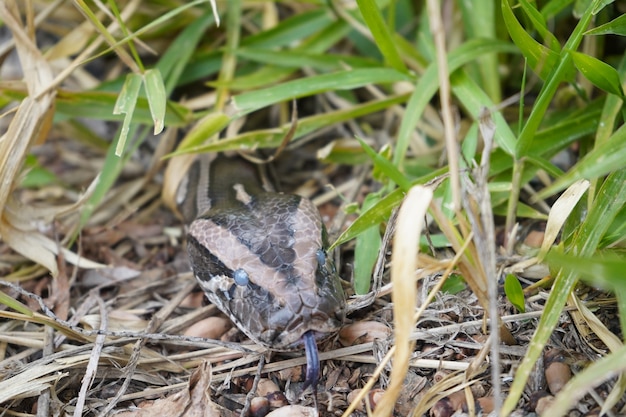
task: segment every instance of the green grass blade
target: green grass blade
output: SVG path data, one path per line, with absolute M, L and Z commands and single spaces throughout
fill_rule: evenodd
M 571 184 L 580 179 L 593 179 L 598 178 L 610 172 L 623 168 L 626 157 L 626 125 L 622 125 L 610 138 L 596 147 L 565 173 L 552 184 L 544 189 L 538 194 L 538 198 L 544 198 L 557 192 L 567 187 Z
M 545 19 L 549 19 L 554 18 L 557 14 L 561 12 L 572 3 L 575 1 L 573 0 L 550 0 L 541 8 L 541 12 Z
M 590 390 L 599 385 L 617 376 L 621 373 L 626 372 L 626 344 L 619 349 L 590 364 L 586 369 L 582 371 L 573 378 L 554 399 L 554 400 L 545 411 L 544 415 L 556 417 L 566 415 L 569 409 Z
M 523 290 L 521 285 L 519 281 L 515 275 L 511 274 L 507 274 L 505 278 L 504 289 L 507 298 L 516 309 L 521 313 L 525 313 L 525 302 Z
M 378 226 L 390 216 L 392 210 L 398 206 L 404 197 L 405 194 L 399 187 L 381 199 L 369 209 L 362 213 L 337 239 L 331 246 L 330 250 L 353 239 L 361 233 L 374 226 Z M 420 184 L 424 184 L 437 177 L 443 175 L 447 172 L 447 168 L 441 168 L 411 182 L 411 186 Z
M 451 87 L 455 96 L 473 116 L 475 120 L 479 119 L 482 112 L 486 109 L 493 109 L 495 105 L 484 91 L 463 71 L 459 70 L 450 76 Z M 496 126 L 494 139 L 497 144 L 508 153 L 513 153 L 515 145 L 515 137 L 509 125 L 500 111 L 492 111 L 492 117 Z
M 113 114 L 123 114 L 124 118 L 118 139 L 115 153 L 117 156 L 121 156 L 125 147 L 130 126 L 132 120 L 140 89 L 143 81 L 141 75 L 132 73 L 129 73 L 127 77 L 124 85 L 120 93 L 113 110 Z
M 309 67 L 321 71 L 337 71 L 345 69 L 346 65 L 352 68 L 367 68 L 380 67 L 380 63 L 372 59 L 355 56 L 294 51 L 277 51 L 252 48 L 241 48 L 236 51 L 239 57 L 274 66 L 286 67 L 292 69 L 296 68 Z
M 539 77 L 546 80 L 559 60 L 559 54 L 556 52 L 544 46 L 531 37 L 518 21 L 513 12 L 508 0 L 502 0 L 501 5 L 503 18 L 512 40 L 517 46 L 527 60 L 528 64 Z
M 25 305 L 11 297 L 4 292 L 0 291 L 0 304 L 4 305 L 12 309 L 29 317 L 33 316 L 34 312 Z
M 384 173 L 386 177 L 397 184 L 405 193 L 411 188 L 411 183 L 407 179 L 404 174 L 399 171 L 392 163 L 374 150 L 361 138 L 357 136 L 356 138 L 374 163 L 376 167 Z
M 577 256 L 588 257 L 594 253 L 613 220 L 626 202 L 626 170 L 622 169 L 609 175 L 598 192 L 587 216 L 577 228 L 573 236 L 564 243 L 568 253 L 577 254 Z M 578 272 L 570 272 L 560 269 L 556 275 L 553 287 L 544 308 L 545 313 L 541 317 L 537 330 L 531 342 L 530 346 L 517 371 L 508 396 L 499 415 L 506 416 L 514 409 L 523 391 L 527 381 L 537 360 L 542 353 L 545 345 L 557 324 L 566 301 L 578 278 Z
M 360 295 L 365 294 L 370 290 L 370 286 L 373 268 L 376 263 L 382 241 L 378 225 L 365 230 L 357 236 L 355 245 L 354 266 L 354 285 L 355 293 Z M 376 194 L 370 194 L 366 196 L 362 206 L 362 210 L 367 210 L 380 200 L 380 196 Z
M 626 36 L 626 14 L 624 14 L 609 22 L 604 24 L 585 32 L 585 35 L 600 35 L 613 34 L 622 36 Z
M 104 165 L 98 179 L 98 181 L 93 193 L 83 208 L 81 215 L 78 231 L 84 227 L 90 219 L 92 214 L 100 204 L 119 176 L 128 159 L 132 156 L 134 151 L 137 149 L 143 138 L 145 138 L 146 132 L 143 132 L 140 136 L 138 125 L 134 124 L 130 126 L 128 136 L 132 138 L 136 138 L 121 156 L 121 157 L 115 153 L 115 147 L 111 146 L 108 150 L 105 159 Z M 119 130 L 116 139 L 118 139 L 121 133 Z
M 614 94 L 620 97 L 623 97 L 623 93 L 619 76 L 616 70 L 611 66 L 591 56 L 573 51 L 568 51 L 572 56 L 575 65 L 582 74 L 597 87 L 609 93 Z
M 558 54 L 560 51 L 560 44 L 556 37 L 549 30 L 544 16 L 527 0 L 520 0 L 520 5 L 541 37 L 544 39 L 544 43 L 547 44 L 550 49 Z
M 164 127 L 164 123 L 167 99 L 167 95 L 161 74 L 158 70 L 152 69 L 146 71 L 143 76 L 143 82 L 146 93 L 150 111 L 153 120 L 154 128 L 154 135 L 161 133 Z
M 357 4 L 365 22 L 369 28 L 376 44 L 385 59 L 386 64 L 400 72 L 407 72 L 407 69 L 398 51 L 392 35 L 391 30 L 384 20 L 376 1 L 372 0 L 357 0 Z
M 398 206 L 404 197 L 404 193 L 400 189 L 396 189 L 360 215 L 337 239 L 330 247 L 329 251 L 340 245 L 345 243 L 353 239 L 360 234 L 373 227 L 378 227 L 382 221 L 389 218 L 391 211 Z
M 463 27 L 469 39 L 481 38 L 497 40 L 496 29 L 496 2 L 479 0 L 466 0 L 458 2 L 462 13 L 464 23 Z M 480 84 L 491 99 L 493 101 L 497 103 L 501 101 L 501 89 L 499 71 L 499 64 L 497 54 L 496 53 L 485 54 L 477 58 L 472 68 L 476 71 L 470 74 L 479 73 Z M 480 13 L 475 12 L 480 9 Z
M 411 80 L 411 78 L 393 69 L 380 68 L 372 69 L 357 69 L 310 77 L 287 82 L 261 90 L 241 94 L 233 98 L 233 104 L 237 118 L 244 115 L 267 106 L 285 101 L 326 91 L 349 90 L 371 84 L 380 84 Z
M 155 67 L 161 74 L 165 81 L 165 89 L 168 97 L 177 85 L 180 79 L 196 50 L 196 48 L 206 31 L 214 22 L 213 14 L 209 9 L 202 15 L 196 19 L 181 32 L 172 43 L 165 53 L 161 56 Z
M 321 27 L 325 27 L 332 22 L 331 15 L 322 8 L 303 13 L 297 14 L 292 17 L 283 20 L 271 29 L 263 31 L 256 35 L 248 36 L 240 42 L 242 46 L 258 48 L 269 49 L 288 46 L 294 42 L 305 38 L 319 31 Z
M 591 257 L 583 257 L 571 254 L 564 254 L 554 250 L 546 256 L 546 261 L 552 266 L 556 268 L 561 268 L 568 272 L 578 273 L 581 277 L 591 285 L 595 287 L 599 287 L 613 292 L 620 291 L 626 291 L 626 280 L 623 279 L 624 271 L 626 271 L 626 257 L 609 252 L 603 254 L 597 252 Z
M 554 96 L 559 85 L 566 77 L 571 68 L 572 62 L 571 55 L 565 52 L 560 55 L 558 62 L 546 80 L 519 137 L 516 148 L 516 158 L 520 158 L 527 154 L 532 149 L 535 138 L 534 136 Z M 594 0 L 594 4 L 590 5 L 582 16 L 571 35 L 566 44 L 563 50 L 576 50 L 582 40 L 583 34 L 592 18 L 592 11 L 600 0 Z M 502 0 L 503 12 L 510 9 L 508 0 Z
M 406 106 L 405 115 L 402 119 L 398 134 L 397 144 L 393 159 L 394 165 L 399 166 L 400 162 L 404 160 L 411 136 L 426 107 L 436 93 L 439 87 L 439 82 L 437 73 L 438 67 L 435 63 L 431 63 L 418 81 L 410 99 Z M 450 52 L 448 56 L 448 67 L 451 74 L 463 65 L 485 54 L 492 53 L 515 53 L 517 50 L 510 44 L 502 41 L 482 39 L 472 39 Z
M 215 152 L 240 149 L 248 147 L 258 149 L 277 147 L 281 144 L 286 134 L 291 128 L 291 122 L 277 128 L 256 130 L 197 147 L 197 141 L 185 141 L 186 146 L 181 146 L 176 152 L 169 155 L 170 156 L 188 153 L 209 152 Z M 307 117 L 299 120 L 292 140 L 296 140 L 309 133 L 338 123 L 382 110 L 397 104 L 404 103 L 408 97 L 407 93 L 368 102 L 343 109 Z M 224 121 L 220 118 L 218 123 L 214 123 L 211 128 L 216 130 L 205 130 L 203 134 L 216 133 L 222 128 L 219 123 Z
M 54 115 L 56 120 L 72 119 L 81 117 L 109 121 L 119 121 L 124 119 L 124 115 L 117 115 L 112 112 L 119 95 L 116 93 L 96 91 L 86 92 L 81 92 L 59 91 L 57 95 L 56 105 L 57 113 Z M 168 101 L 165 122 L 169 126 L 186 126 L 192 121 L 193 115 L 189 109 L 179 104 Z M 152 118 L 147 99 L 139 97 L 135 106 L 133 120 L 137 123 L 152 124 Z

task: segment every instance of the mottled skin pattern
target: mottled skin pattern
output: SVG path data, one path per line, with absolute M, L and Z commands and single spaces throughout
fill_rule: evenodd
M 324 227 L 318 211 L 308 199 L 293 195 L 260 191 L 258 180 L 249 178 L 250 171 L 246 169 L 232 171 L 224 178 L 219 176 L 220 170 L 212 168 L 209 183 L 218 181 L 222 196 L 213 195 L 209 200 L 208 207 L 190 225 L 188 251 L 194 273 L 210 301 L 231 318 L 236 325 L 254 341 L 274 350 L 292 350 L 302 347 L 302 335 L 310 330 L 318 340 L 336 332 L 344 319 L 345 298 L 332 261 L 325 253 L 326 242 Z M 248 282 L 236 284 L 233 277 L 236 271 L 244 271 Z

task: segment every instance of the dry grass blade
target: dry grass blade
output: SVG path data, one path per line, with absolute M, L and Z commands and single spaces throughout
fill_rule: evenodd
M 543 261 L 547 253 L 551 249 L 558 237 L 565 222 L 572 212 L 589 187 L 590 183 L 586 180 L 580 180 L 573 184 L 555 201 L 550 210 L 540 251 L 536 257 L 529 258 L 507 268 L 506 272 L 519 272 L 534 265 Z
M 494 145 L 495 125 L 490 115 L 484 115 L 479 122 L 479 128 L 483 137 L 484 145 L 480 166 L 474 169 L 475 183 L 471 183 L 468 178 L 464 178 L 463 186 L 464 196 L 463 201 L 465 209 L 471 224 L 480 264 L 487 286 L 489 296 L 488 313 L 490 320 L 490 327 L 491 371 L 495 402 L 495 409 L 499 411 L 501 402 L 500 371 L 500 356 L 499 347 L 501 338 L 499 333 L 508 334 L 505 325 L 500 326 L 500 318 L 498 302 L 498 278 L 496 268 L 496 255 L 495 228 L 490 194 L 488 188 L 488 181 L 491 152 Z M 471 412 L 473 412 L 473 401 L 469 403 Z M 515 343 L 511 335 L 508 343 Z M 469 395 L 469 389 L 465 393 Z
M 570 313 L 575 324 L 581 335 L 585 335 L 590 331 L 598 337 L 609 348 L 611 352 L 616 352 L 622 347 L 622 343 L 618 336 L 609 330 L 601 321 L 580 299 L 575 293 L 569 295 L 568 304 L 574 305 L 577 309 Z M 603 410 L 611 410 L 623 397 L 625 391 L 626 393 L 626 376 L 622 373 L 619 377 L 617 382 L 611 391 L 603 406 Z M 597 350 L 593 344 L 588 343 L 592 349 Z M 588 326 L 589 330 L 582 328 Z M 605 352 L 598 352 L 602 354 Z
M 54 93 L 44 92 L 52 78 L 52 72 L 49 66 L 29 36 L 25 27 L 9 9 L 11 5 L 16 10 L 14 2 L 1 2 L 0 7 L 0 17 L 13 34 L 18 55 L 23 69 L 24 77 L 29 95 L 18 105 L 7 131 L 0 139 L 0 176 L 3 180 L 0 186 L 0 206 L 4 211 L 16 203 L 10 197 L 18 181 L 23 162 L 32 145 L 47 136 L 53 114 L 53 103 Z M 56 261 L 52 253 L 42 247 L 39 240 L 30 233 L 23 233 L 5 219 L 3 215 L 0 219 L 0 234 L 15 250 L 48 268 L 55 276 L 58 272 Z M 17 206 L 15 211 L 20 212 Z M 29 241 L 25 241 L 28 235 Z
M 436 48 L 438 71 L 438 76 L 440 84 L 440 98 L 442 105 L 441 111 L 444 128 L 446 148 L 447 153 L 452 193 L 452 204 L 451 211 L 458 211 L 460 208 L 460 201 L 461 197 L 460 188 L 459 165 L 459 150 L 453 118 L 453 114 L 451 106 L 451 101 L 449 73 L 447 58 L 445 31 L 443 27 L 440 2 L 435 0 L 428 0 L 427 4 L 428 10 L 429 20 Z
M 0 186 L 0 206 L 4 212 L 0 219 L 0 234 L 5 242 L 22 255 L 47 268 L 55 277 L 58 273 L 57 256 L 61 250 L 65 252 L 65 258 L 70 262 L 78 265 L 79 257 L 72 253 L 60 248 L 57 244 L 37 230 L 35 220 L 41 217 L 47 217 L 51 214 L 49 209 L 44 209 L 41 216 L 34 210 L 23 210 L 20 203 L 11 197 L 13 191 L 19 181 L 23 162 L 33 145 L 47 138 L 54 113 L 54 103 L 55 91 L 50 89 L 53 78 L 52 69 L 27 33 L 27 28 L 10 12 L 9 7 L 14 2 L 2 2 L 0 6 L 0 16 L 12 33 L 22 68 L 28 94 L 18 105 L 7 131 L 0 139 L 0 178 L 4 178 Z M 84 267 L 95 267 L 100 265 L 88 262 L 83 262 Z M 62 208 L 59 212 L 67 211 Z
M 13 377 L 0 382 L 0 403 L 4 403 L 11 400 L 36 396 L 46 389 L 54 385 L 54 384 L 68 375 L 66 371 L 68 367 L 66 364 L 55 363 L 46 365 L 39 365 L 35 367 L 31 367 Z
M 395 351 L 390 384 L 374 413 L 375 417 L 391 415 L 397 398 L 400 394 L 413 350 L 414 343 L 410 339 L 411 332 L 415 324 L 413 317 L 417 300 L 417 285 L 415 277 L 415 273 L 418 267 L 417 260 L 419 245 L 419 238 L 421 234 L 428 208 L 433 196 L 432 189 L 420 186 L 415 186 L 409 191 L 399 211 L 395 236 L 393 241 L 394 249 L 392 257 L 392 294 L 394 313 L 394 341 Z
M 88 365 L 82 380 L 80 391 L 77 399 L 77 403 L 74 412 L 74 417 L 78 417 L 82 415 L 87 395 L 87 392 L 95 378 L 98 365 L 106 338 L 104 335 L 98 335 L 95 340 L 94 348 L 91 353 Z M 102 299 L 98 298 L 98 303 L 102 319 L 100 325 L 100 330 L 107 330 L 107 320 L 106 310 Z

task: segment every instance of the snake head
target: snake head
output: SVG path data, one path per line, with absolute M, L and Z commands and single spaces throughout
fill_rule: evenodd
M 317 340 L 327 337 L 338 330 L 344 320 L 345 298 L 332 258 L 326 254 L 326 232 L 319 213 L 311 201 L 303 197 L 278 193 L 247 194 L 226 207 L 218 206 L 211 207 L 190 224 L 188 238 L 188 253 L 194 273 L 210 301 L 226 314 L 252 340 L 273 350 L 293 350 L 301 347 L 304 333 L 311 332 Z

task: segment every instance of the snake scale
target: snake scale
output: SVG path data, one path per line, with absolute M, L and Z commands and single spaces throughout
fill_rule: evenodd
M 343 321 L 345 312 L 345 297 L 332 258 L 326 254 L 327 241 L 326 232 L 318 210 L 309 199 L 295 195 L 272 192 L 262 180 L 255 165 L 240 158 L 232 158 L 220 155 L 202 155 L 195 160 L 179 190 L 179 209 L 188 224 L 188 255 L 194 274 L 209 300 L 228 316 L 251 340 L 272 350 L 288 351 L 306 348 L 307 370 L 304 389 L 311 385 L 315 391 L 319 373 L 317 342 L 337 331 Z

